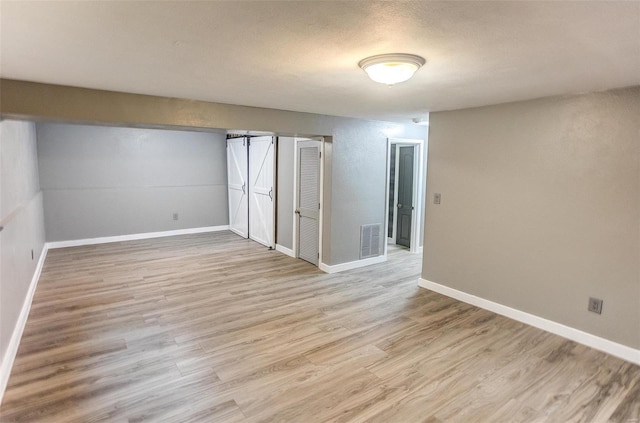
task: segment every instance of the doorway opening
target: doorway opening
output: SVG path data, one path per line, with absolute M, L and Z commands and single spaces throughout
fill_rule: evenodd
M 229 229 L 244 238 L 249 238 L 272 249 L 275 248 L 275 184 L 276 180 L 275 167 L 275 137 L 269 136 L 245 136 L 228 138 L 227 145 L 228 204 L 229 208 Z
M 423 231 L 424 189 L 423 177 L 426 160 L 426 144 L 424 140 L 414 139 L 389 138 L 387 148 L 386 214 L 385 231 L 387 238 L 385 245 L 385 255 L 388 249 L 387 244 L 392 244 L 400 248 L 404 247 L 413 253 L 421 252 L 421 235 Z
M 229 202 L 229 229 L 242 237 L 251 239 L 292 257 L 304 260 L 318 267 L 322 266 L 323 190 L 325 137 L 313 136 L 308 138 L 234 134 L 227 137 L 228 198 Z

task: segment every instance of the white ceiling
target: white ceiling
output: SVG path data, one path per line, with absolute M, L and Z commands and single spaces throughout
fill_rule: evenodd
M 318 1 L 134 2 L 60 2 L 0 2 L 0 75 L 5 78 L 326 114 L 404 121 L 431 111 L 447 110 L 554 95 L 594 91 L 640 84 L 640 2 L 378 2 L 370 1 L 322 2 Z M 390 88 L 370 81 L 356 63 L 367 56 L 395 52 L 418 54 L 426 58 L 427 64 L 409 81 Z

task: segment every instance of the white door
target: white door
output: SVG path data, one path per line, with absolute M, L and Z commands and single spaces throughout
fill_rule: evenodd
M 227 139 L 227 162 L 228 184 L 229 224 L 229 229 L 239 235 L 245 238 L 249 237 L 249 232 L 247 182 L 248 162 L 246 142 L 246 137 Z
M 255 137 L 249 139 L 249 237 L 253 240 L 269 247 L 275 247 L 275 185 L 274 180 L 275 156 L 274 151 L 275 145 L 273 137 Z
M 297 174 L 297 202 L 296 213 L 298 217 L 298 257 L 313 264 L 318 265 L 319 253 L 319 217 L 320 201 L 319 197 L 320 191 L 320 161 L 321 141 L 298 141 L 297 146 L 298 165 Z

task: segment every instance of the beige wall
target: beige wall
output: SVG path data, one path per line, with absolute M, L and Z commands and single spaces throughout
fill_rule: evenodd
M 480 108 L 431 114 L 425 243 L 422 278 L 582 330 L 634 348 L 640 347 L 640 86 L 628 89 L 570 97 L 549 98 Z M 588 296 L 604 299 L 603 314 L 599 315 L 587 311 Z M 442 193 L 442 205 L 433 205 L 433 195 Z

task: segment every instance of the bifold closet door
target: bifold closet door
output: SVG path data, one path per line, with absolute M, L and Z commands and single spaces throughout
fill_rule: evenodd
M 248 210 L 249 216 L 249 238 L 268 247 L 275 247 L 275 153 L 274 155 L 275 145 L 273 137 L 254 137 L 249 139 L 249 206 Z
M 247 140 L 244 138 L 233 138 L 227 140 L 227 162 L 228 184 L 229 224 L 229 229 L 235 233 L 245 238 L 249 238 L 248 189 L 247 183 L 248 167 Z

